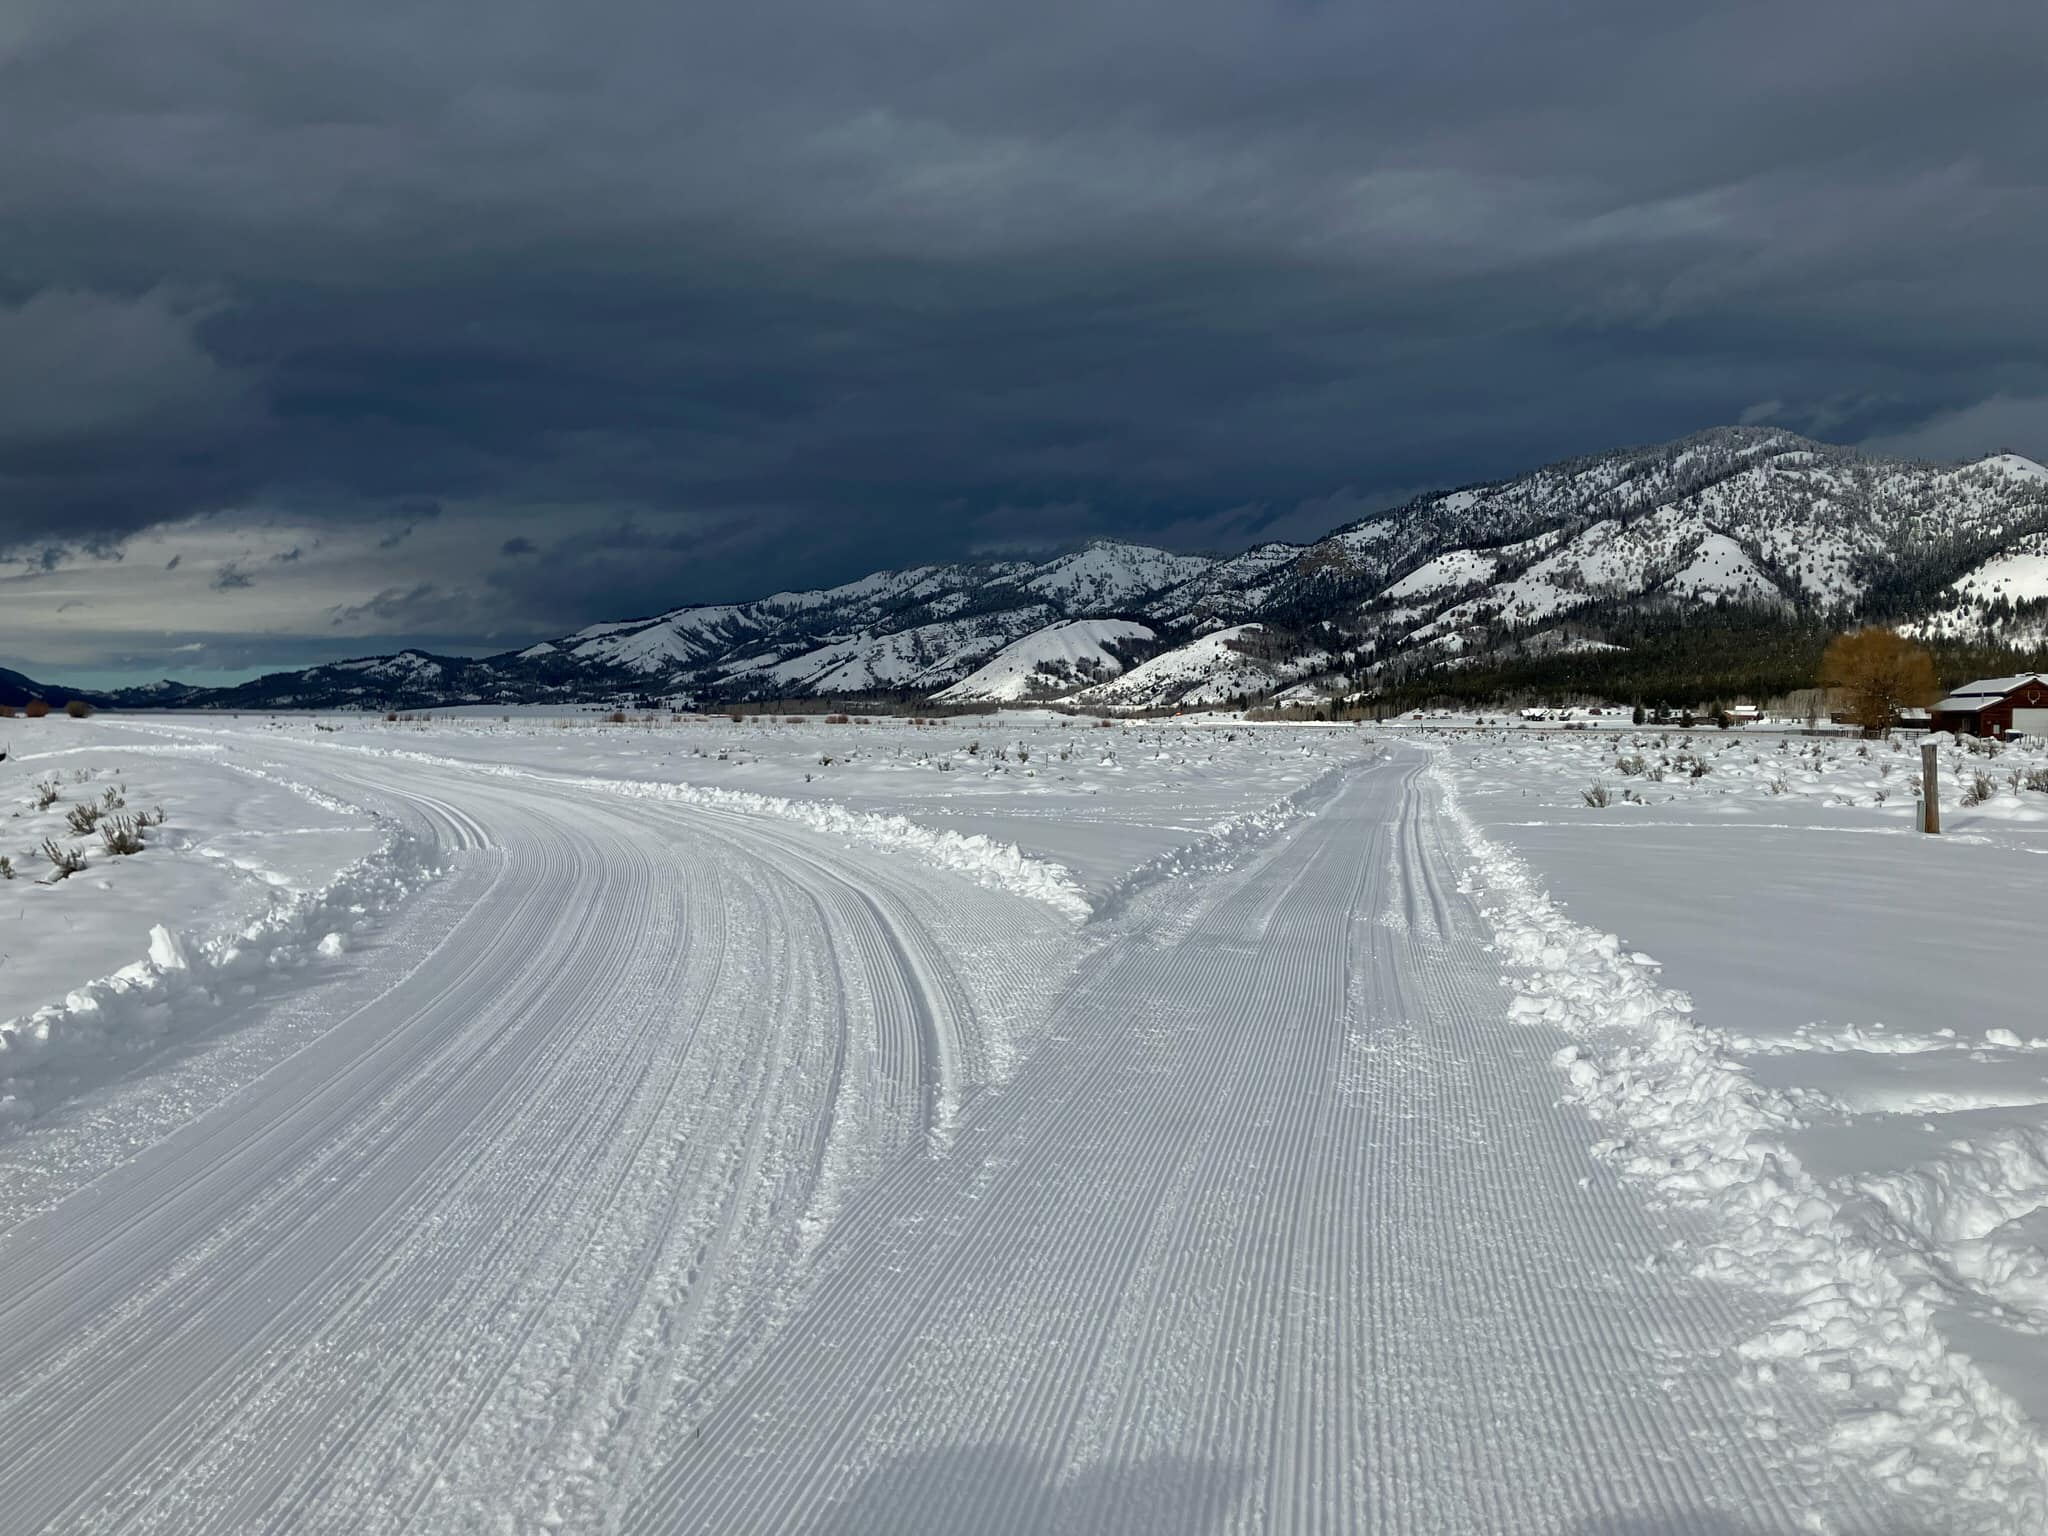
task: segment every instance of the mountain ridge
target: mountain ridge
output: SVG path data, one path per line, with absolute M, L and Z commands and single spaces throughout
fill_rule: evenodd
M 228 689 L 115 691 L 112 703 L 198 708 L 402 708 L 619 701 L 704 706 L 831 698 L 959 704 L 1068 700 L 1078 707 L 1153 709 L 1189 703 L 1413 689 L 1465 666 L 1614 648 L 1610 634 L 1652 617 L 1735 611 L 1770 625 L 1893 621 L 1936 642 L 2030 645 L 2048 638 L 2048 469 L 2012 453 L 1949 466 L 1882 458 L 1767 427 L 1724 427 L 1673 441 L 1569 458 L 1516 476 L 1426 494 L 1303 543 L 1269 542 L 1231 556 L 1192 555 L 1106 538 L 1044 560 L 966 559 L 872 572 L 847 583 L 602 623 L 487 658 L 445 657 L 411 649 L 270 675 Z M 1185 662 L 1147 668 L 1156 658 L 1193 647 Z

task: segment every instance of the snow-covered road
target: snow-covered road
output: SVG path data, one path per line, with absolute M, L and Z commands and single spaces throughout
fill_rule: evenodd
M 187 1119 L 147 1101 L 165 1129 L 0 1236 L 0 1507 L 7 1530 L 1229 1531 L 1782 1531 L 1817 1513 L 1842 1530 L 1887 1529 L 1875 1491 L 1753 1437 L 1757 1396 L 1726 1362 L 1769 1307 L 1663 1260 L 1680 1231 L 1593 1158 L 1588 1121 L 1559 1100 L 1556 1035 L 1510 1015 L 1457 835 L 1416 752 L 1356 764 L 1317 811 L 1191 877 L 1152 882 L 1085 929 L 1055 907 L 796 821 L 434 762 L 269 743 L 293 774 L 441 845 L 451 872 L 404 910 L 405 941 L 347 955 L 353 1009 L 245 1079 L 198 1083 Z M 1820 1409 L 1789 1384 L 1768 1405 L 1788 1441 L 1818 1441 Z M 102 1121 L 150 1093 L 147 1071 L 94 1102 Z

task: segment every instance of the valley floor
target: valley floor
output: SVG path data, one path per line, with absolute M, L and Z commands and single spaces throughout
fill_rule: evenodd
M 149 861 L 197 863 L 200 835 L 18 895 L 75 985 L 5 993 L 1 1071 L 18 1112 L 0 1155 L 0 1506 L 9 1530 L 861 1532 L 1214 1531 L 1898 1532 L 2041 1530 L 2041 1444 L 2009 1384 L 1982 1377 L 1914 1271 L 1808 1143 L 1821 1104 L 1741 1070 L 1768 1028 L 1749 1001 L 1803 982 L 1717 913 L 1749 885 L 1718 844 L 1629 846 L 1630 872 L 1678 860 L 1700 901 L 1690 930 L 1654 878 L 1577 879 L 1604 855 L 1547 846 L 1541 822 L 1573 776 L 1528 744 L 1373 740 L 1363 730 L 1047 721 L 626 727 L 483 721 L 418 727 L 166 719 L 72 722 L 6 765 L 21 778 L 115 753 L 128 780 L 193 761 L 297 797 L 274 812 L 326 848 L 261 915 L 204 891 L 176 913 L 120 904 Z M 2031 1339 L 2021 1232 L 1970 1261 L 2013 1339 Z M 69 942 L 44 899 L 124 913 L 133 956 Z M 2037 859 L 2017 845 L 1993 877 L 2005 881 L 2011 902 L 2037 902 Z M 1662 950 L 1661 981 L 1604 927 Z M 2010 1081 L 2044 1056 L 1991 1042 Z M 1977 1044 L 1949 1051 L 1971 1094 Z

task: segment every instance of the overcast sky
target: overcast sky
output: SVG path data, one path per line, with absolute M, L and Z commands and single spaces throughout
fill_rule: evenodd
M 228 676 L 410 644 L 477 652 L 680 603 L 846 579 L 886 563 L 1114 534 L 1200 549 L 1312 534 L 1412 492 L 1740 419 L 1948 458 L 2001 448 L 2048 456 L 2048 113 L 2041 110 L 2048 9 L 2037 1 L 1815 0 L 1692 7 L 1625 1 L 751 0 L 739 5 L 508 0 L 8 0 L 0 31 L 0 663 L 55 681 Z

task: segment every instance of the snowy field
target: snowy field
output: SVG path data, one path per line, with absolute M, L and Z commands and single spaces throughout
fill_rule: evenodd
M 1492 731 L 1078 720 L 1016 713 L 945 720 L 177 717 L 14 722 L 0 782 L 11 881 L 0 882 L 0 1521 L 8 1530 L 1962 1532 L 2040 1532 L 2048 1400 L 2048 1013 L 2026 968 L 2048 899 L 2048 754 L 1949 755 L 1942 839 L 1914 835 L 1907 752 L 1762 731 Z M 85 807 L 146 819 L 139 852 L 115 853 Z M 55 880 L 45 838 L 84 863 Z
M 2015 1511 L 2015 1529 L 2043 1529 L 2040 1496 L 2048 1405 L 2048 1007 L 2033 966 L 2048 909 L 2048 746 L 1939 743 L 1943 836 L 1918 832 L 1919 742 L 1632 728 L 1609 736 L 1514 732 L 1446 734 L 1445 763 L 1486 850 L 1475 879 L 1524 978 L 1517 1008 L 1568 1029 L 1567 1094 L 1599 1123 L 1612 1161 L 1647 1191 L 1703 1218 L 1711 1237 L 1685 1259 L 1785 1299 L 1787 1310 L 1741 1349 L 1746 1372 L 1764 1381 L 1792 1371 L 1819 1387 L 1837 1420 L 1825 1444 L 1811 1449 L 1952 1499 Z M 1968 1528 L 1959 1512 L 1927 1515 L 1929 1529 Z M 1545 886 L 1555 905 L 1527 902 L 1530 882 Z

